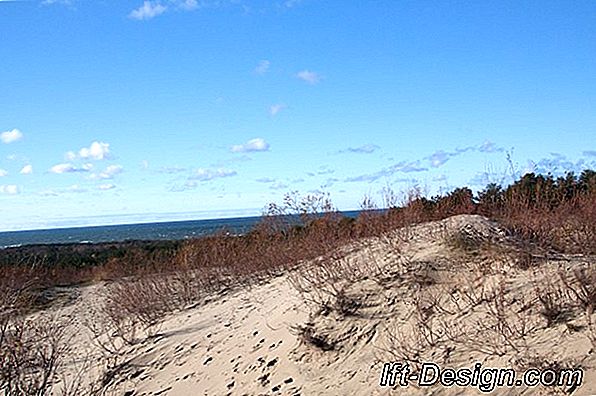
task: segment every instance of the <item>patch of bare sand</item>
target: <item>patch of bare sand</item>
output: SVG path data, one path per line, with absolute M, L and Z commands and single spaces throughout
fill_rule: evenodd
M 310 263 L 317 269 L 283 275 L 247 289 L 231 291 L 203 305 L 173 314 L 164 321 L 156 335 L 132 347 L 125 348 L 120 359 L 125 365 L 110 393 L 136 395 L 343 395 L 419 394 L 430 395 L 480 394 L 477 388 L 441 387 L 380 388 L 379 383 L 383 362 L 409 360 L 413 368 L 421 361 L 432 361 L 443 367 L 472 367 L 476 361 L 486 367 L 560 367 L 581 366 L 584 370 L 584 383 L 573 395 L 596 395 L 596 360 L 586 313 L 570 303 L 563 319 L 547 325 L 537 301 L 536 288 L 558 278 L 558 273 L 594 265 L 594 258 L 562 256 L 544 261 L 539 256 L 531 260 L 519 253 L 519 246 L 493 223 L 479 216 L 457 216 L 452 218 L 397 231 L 385 237 L 366 240 L 344 249 L 344 253 L 335 257 L 341 270 L 321 276 L 320 268 L 326 269 L 329 263 L 321 260 Z M 564 393 L 559 388 L 498 388 L 492 393 L 502 395 Z M 99 285 L 85 292 L 69 313 L 78 313 L 87 300 L 100 293 Z M 82 330 L 77 336 L 79 354 L 90 349 L 89 335 Z

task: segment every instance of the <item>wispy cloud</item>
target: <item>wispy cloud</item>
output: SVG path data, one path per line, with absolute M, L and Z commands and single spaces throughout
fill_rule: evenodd
M 372 182 L 384 177 L 389 177 L 399 172 L 404 173 L 409 173 L 426 171 L 429 169 L 422 166 L 419 161 L 402 161 L 397 163 L 379 171 L 367 174 L 357 176 L 349 177 L 344 180 L 346 182 Z
M 587 150 L 582 152 L 582 154 L 585 156 L 592 156 L 596 157 L 596 150 Z
M 11 195 L 15 195 L 20 193 L 20 190 L 18 186 L 16 185 L 0 185 L 0 193 L 3 194 Z
M 487 140 L 481 144 L 476 146 L 469 146 L 455 149 L 455 151 L 451 152 L 446 151 L 442 150 L 438 150 L 431 154 L 431 155 L 424 158 L 429 161 L 431 167 L 436 168 L 442 166 L 452 158 L 460 155 L 467 152 L 471 151 L 475 151 L 483 153 L 497 153 L 504 152 L 504 148 L 498 146 L 493 142 Z
M 330 168 L 327 166 L 321 166 L 317 171 L 316 173 L 319 175 L 326 175 L 335 173 L 335 170 Z
M 255 69 L 255 73 L 262 75 L 268 72 L 270 67 L 270 61 L 268 60 L 261 60 Z
M 500 147 L 499 147 L 494 143 L 488 140 L 479 146 L 478 145 L 478 150 L 479 152 L 488 153 L 500 152 L 504 152 L 504 148 Z
M 51 189 L 47 189 L 39 192 L 37 193 L 41 196 L 57 196 L 60 194 L 56 191 Z
M 205 181 L 212 180 L 218 178 L 222 178 L 229 177 L 237 175 L 236 171 L 223 168 L 217 169 L 213 169 L 199 168 L 188 178 L 192 180 Z
M 75 0 L 44 0 L 40 3 L 43 5 L 51 5 L 58 4 L 67 6 L 71 6 L 74 4 Z
M 287 8 L 292 8 L 298 5 L 303 1 L 301 0 L 287 0 L 282 4 Z
M 302 70 L 297 73 L 296 76 L 299 79 L 313 85 L 318 83 L 321 79 L 321 76 L 317 73 L 312 71 L 306 70 Z
M 182 192 L 194 189 L 198 186 L 197 182 L 193 180 L 187 180 L 184 184 L 180 185 L 175 185 L 169 188 L 169 191 L 174 192 Z
M 75 184 L 65 189 L 65 192 L 72 193 L 84 193 L 88 191 L 86 188 L 84 188 L 77 184 Z
M 554 175 L 561 175 L 567 172 L 572 172 L 579 173 L 586 168 L 596 166 L 596 161 L 589 161 L 580 158 L 576 161 L 569 160 L 565 155 L 558 153 L 550 153 L 550 157 L 540 159 L 537 161 L 529 161 L 524 173 L 533 172 L 543 174 L 551 173 Z
M 167 12 L 176 11 L 182 11 L 186 12 L 209 7 L 214 8 L 219 7 L 225 4 L 232 4 L 240 5 L 235 1 L 211 0 L 145 0 L 139 7 L 131 11 L 128 16 L 129 18 L 137 20 L 148 20 L 161 15 Z
M 335 178 L 328 178 L 321 186 L 321 188 L 325 188 L 324 189 L 332 187 L 335 183 L 339 181 L 339 179 Z
M 0 169 L 0 177 L 4 177 L 8 175 L 8 171 L 4 170 L 5 169 Z
M 123 172 L 123 167 L 120 165 L 109 165 L 102 171 L 98 173 L 95 173 L 90 176 L 91 179 L 97 179 L 104 180 L 111 179 L 115 176 Z
M 442 150 L 438 150 L 426 158 L 430 161 L 431 166 L 436 168 L 444 164 L 453 156 L 458 155 L 454 153 L 449 153 Z
M 3 143 L 7 144 L 15 142 L 20 140 L 24 137 L 23 136 L 22 132 L 18 129 L 17 130 L 16 128 L 9 131 L 2 132 L 0 135 L 0 139 Z
M 179 2 L 178 7 L 179 8 L 187 11 L 191 11 L 196 9 L 200 7 L 199 1 L 195 0 L 185 0 Z
M 167 6 L 162 5 L 159 1 L 144 1 L 142 5 L 138 8 L 130 12 L 129 18 L 139 20 L 146 20 L 151 19 L 162 14 L 167 10 Z
M 273 183 L 277 180 L 276 179 L 265 177 L 257 179 L 256 180 L 257 182 L 262 183 Z
M 268 151 L 270 147 L 269 143 L 268 143 L 262 138 L 254 138 L 245 143 L 246 144 L 234 145 L 231 147 L 231 151 L 236 153 L 257 152 L 261 152 Z
M 355 147 L 350 147 L 344 150 L 339 151 L 341 152 L 349 152 L 353 153 L 370 154 L 374 152 L 380 148 L 378 145 L 372 144 L 366 144 L 361 146 Z
M 113 184 L 110 183 L 106 184 L 102 184 L 96 187 L 100 190 L 105 191 L 110 190 L 115 188 L 117 187 Z
M 49 171 L 56 174 L 72 173 L 83 172 L 89 172 L 92 167 L 90 164 L 86 164 L 81 167 L 76 166 L 71 163 L 61 163 L 55 165 L 51 167 Z
M 277 115 L 279 112 L 286 108 L 286 105 L 282 104 L 275 104 L 270 106 L 269 111 L 270 115 L 273 116 Z
M 285 183 L 281 181 L 277 181 L 269 187 L 272 190 L 278 190 L 287 189 L 289 186 Z
M 189 169 L 182 167 L 177 167 L 173 166 L 175 167 L 162 167 L 156 171 L 159 173 L 170 174 L 174 174 L 186 172 Z

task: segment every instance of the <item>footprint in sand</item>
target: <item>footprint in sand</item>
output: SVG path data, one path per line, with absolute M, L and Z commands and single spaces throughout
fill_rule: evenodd
M 269 379 L 270 373 L 267 373 L 263 375 L 262 376 L 257 378 L 257 379 L 261 384 L 263 387 L 268 385 L 270 383 Z
M 253 352 L 257 350 L 262 347 L 262 346 L 265 342 L 266 341 L 265 338 L 262 338 L 257 344 L 253 346 Z
M 172 387 L 170 386 L 166 388 L 165 388 L 154 393 L 152 394 L 155 396 L 157 396 L 163 394 L 168 391 L 172 389 Z
M 278 360 L 277 356 L 276 358 L 273 359 L 267 363 L 267 367 L 273 367 L 276 363 L 277 365 Z
M 271 344 L 269 347 L 270 351 L 271 350 L 277 347 L 283 343 L 283 340 L 280 340 L 277 344 L 275 343 Z

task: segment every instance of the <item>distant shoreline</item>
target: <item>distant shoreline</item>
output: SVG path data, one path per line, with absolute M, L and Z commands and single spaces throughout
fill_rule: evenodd
M 226 230 L 233 234 L 241 235 L 249 231 L 261 220 L 262 216 L 241 217 L 197 220 L 181 220 L 160 222 L 111 225 L 59 228 L 0 232 L 0 250 L 13 249 L 27 246 L 64 245 L 90 245 L 133 242 L 131 243 L 162 241 L 179 241 L 211 235 L 221 231 Z M 361 210 L 339 212 L 345 217 L 357 217 Z

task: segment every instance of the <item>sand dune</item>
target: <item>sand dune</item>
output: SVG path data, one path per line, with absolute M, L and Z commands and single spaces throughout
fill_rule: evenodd
M 145 395 L 346 395 L 409 394 L 431 395 L 481 394 L 477 387 L 380 387 L 379 382 L 384 362 L 411 359 L 414 368 L 417 361 L 432 361 L 443 367 L 472 367 L 476 361 L 487 367 L 583 367 L 585 383 L 573 395 L 596 395 L 596 361 L 587 314 L 577 307 L 569 307 L 566 319 L 547 325 L 536 299 L 536 286 L 557 278 L 559 272 L 570 273 L 574 269 L 594 265 L 594 258 L 555 255 L 546 260 L 536 257 L 528 265 L 514 240 L 485 218 L 465 215 L 397 231 L 385 237 L 362 241 L 346 248 L 333 258 L 340 270 L 331 274 L 320 272 L 331 264 L 323 259 L 303 264 L 309 271 L 287 273 L 248 288 L 228 290 L 212 297 L 206 302 L 169 315 L 152 335 L 131 346 L 122 347 L 106 394 Z M 80 323 L 74 339 L 77 361 L 68 367 L 71 377 L 87 356 L 90 367 L 84 378 L 100 379 L 105 363 L 90 333 Z M 100 304 L 102 284 L 82 288 L 75 304 L 56 309 L 61 316 L 69 315 L 76 324 L 90 304 Z M 488 326 L 495 317 L 488 314 L 500 297 L 505 309 L 502 320 L 513 327 L 508 340 Z M 562 389 L 539 387 L 497 388 L 492 394 L 563 394 Z

